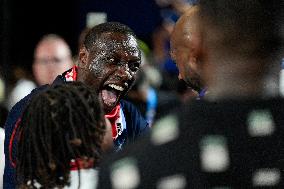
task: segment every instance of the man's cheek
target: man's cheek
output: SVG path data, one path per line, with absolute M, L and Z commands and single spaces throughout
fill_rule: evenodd
M 104 70 L 104 68 L 101 63 L 100 63 L 96 61 L 97 62 L 92 62 L 92 65 L 91 63 L 89 67 L 89 71 L 90 71 L 96 76 L 100 76 Z

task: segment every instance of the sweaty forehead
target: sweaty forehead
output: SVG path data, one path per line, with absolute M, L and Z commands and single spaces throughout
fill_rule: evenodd
M 176 29 L 172 32 L 170 41 L 171 45 L 171 49 L 184 48 L 189 48 L 190 42 L 190 33 L 186 32 L 182 31 L 184 30 L 179 30 L 178 28 L 174 28 Z
M 105 32 L 107 33 L 102 33 L 96 41 L 94 46 L 103 50 L 118 50 L 118 49 L 126 51 L 138 51 L 138 46 L 136 38 L 132 35 L 128 34 L 117 33 L 109 32 Z

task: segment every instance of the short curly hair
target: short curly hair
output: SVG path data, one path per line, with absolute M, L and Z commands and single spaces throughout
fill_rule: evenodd
M 89 50 L 92 49 L 93 45 L 103 32 L 104 33 L 110 32 L 113 33 L 118 33 L 122 34 L 131 35 L 135 37 L 136 39 L 136 36 L 131 28 L 121 23 L 117 22 L 107 22 L 95 26 L 88 31 L 84 39 L 83 45 Z

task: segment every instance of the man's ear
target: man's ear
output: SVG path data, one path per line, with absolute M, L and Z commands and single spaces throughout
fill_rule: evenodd
M 200 57 L 202 53 L 202 40 L 201 33 L 199 31 L 195 31 L 193 35 L 192 33 L 191 42 L 191 53 L 196 57 Z
M 200 53 L 200 45 L 198 39 L 197 40 L 196 36 L 192 36 L 192 37 L 189 43 L 191 45 L 187 48 L 189 49 L 188 52 L 188 57 L 189 63 L 191 66 L 192 67 L 196 67 L 198 66 L 197 59 L 199 59 Z
M 83 67 L 87 66 L 87 62 L 89 54 L 88 50 L 84 47 L 81 47 L 79 51 L 79 60 L 78 65 L 79 67 Z
M 196 65 L 201 68 L 202 65 L 203 67 L 204 61 L 206 58 L 206 50 L 203 43 L 204 43 L 203 39 L 203 35 L 202 31 L 199 27 L 195 26 L 197 27 L 195 31 L 194 29 L 194 33 L 192 33 L 191 42 L 191 50 L 192 58 L 193 56 L 196 60 L 192 62 L 194 62 L 199 65 Z

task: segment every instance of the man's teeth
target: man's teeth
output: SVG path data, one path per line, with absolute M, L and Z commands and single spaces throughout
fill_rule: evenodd
M 112 84 L 108 85 L 108 86 L 115 89 L 119 91 L 123 91 L 125 89 L 123 87 L 115 85 L 116 84 Z

